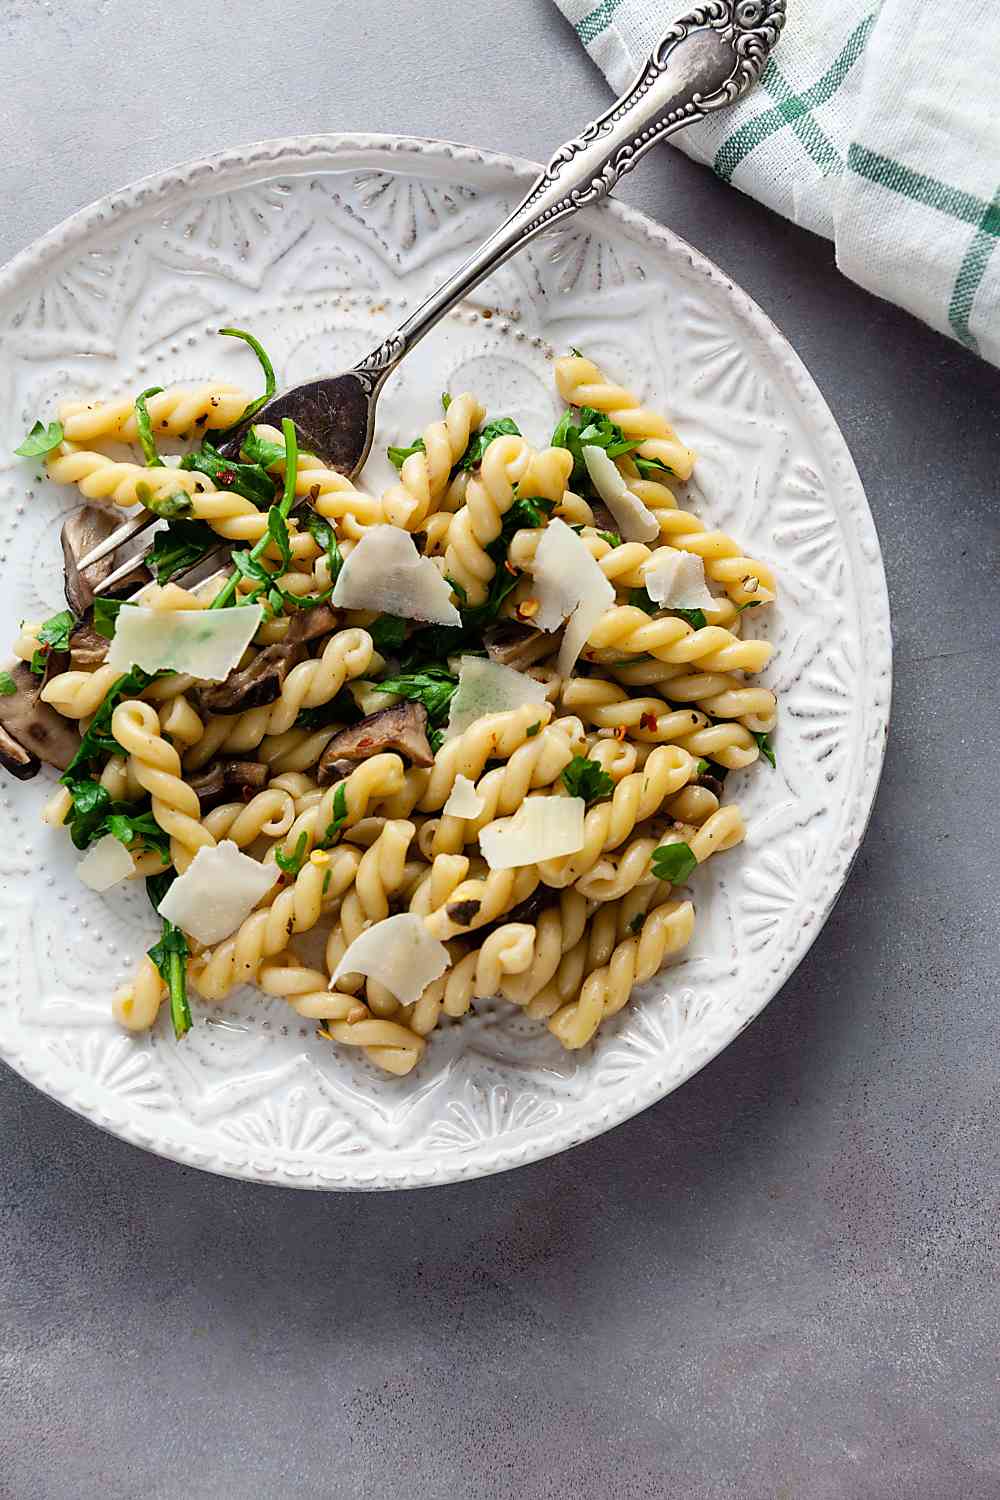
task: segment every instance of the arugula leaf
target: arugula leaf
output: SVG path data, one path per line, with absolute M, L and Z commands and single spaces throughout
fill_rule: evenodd
M 345 782 L 341 782 L 337 785 L 334 795 L 332 807 L 334 815 L 317 846 L 320 850 L 332 847 L 339 839 L 341 829 L 347 818 L 348 813 Z
M 63 610 L 46 620 L 37 631 L 36 636 L 41 648 L 33 654 L 30 666 L 31 671 L 38 675 L 44 674 L 46 663 L 45 658 L 54 650 L 61 653 L 68 652 L 70 636 L 79 621 L 70 610 Z
M 292 557 L 287 524 L 279 506 L 273 506 L 268 510 L 267 521 L 267 529 L 269 535 L 279 550 L 284 570 L 289 571 L 292 565 Z
M 110 754 L 122 755 L 123 749 L 111 735 L 111 720 L 114 709 L 123 698 L 138 696 L 156 677 L 170 674 L 166 672 L 150 675 L 135 667 L 117 679 L 111 687 L 93 717 L 69 766 L 59 781 L 72 789 L 78 778 L 75 773 Z
M 293 727 L 297 729 L 318 730 L 326 727 L 332 723 L 349 726 L 359 722 L 364 716 L 350 691 L 345 687 L 329 702 L 314 708 L 301 710 L 296 719 Z
M 248 344 L 260 362 L 265 381 L 265 393 L 249 403 L 236 421 L 221 434 L 219 441 L 223 441 L 247 422 L 274 396 L 276 388 L 276 378 L 272 363 L 259 341 L 247 331 L 226 327 L 218 330 L 219 335 L 238 338 Z
M 164 866 L 168 865 L 171 859 L 169 837 L 157 823 L 151 812 L 136 814 L 127 809 L 129 804 L 115 804 L 106 821 L 106 831 L 114 836 L 128 849 L 138 840 L 146 850 L 158 853 Z
M 621 535 L 615 532 L 599 530 L 596 534 L 607 542 L 613 549 L 622 546 L 623 542 Z
M 145 560 L 160 585 L 164 584 L 177 574 L 193 566 L 211 551 L 219 546 L 221 539 L 206 522 L 199 520 L 179 520 L 170 520 L 167 527 L 154 534 L 152 547 Z
M 275 614 L 282 611 L 284 603 L 280 590 L 272 586 L 271 576 L 259 561 L 272 538 L 270 511 L 267 529 L 250 550 L 231 554 L 234 569 L 226 583 L 213 600 L 209 608 L 216 609 L 228 607 L 235 596 L 240 576 L 251 578 L 260 586 L 252 593 L 253 600 L 266 591 L 268 603 Z M 298 449 L 297 432 L 293 422 L 288 417 L 281 419 L 286 455 L 282 500 L 276 508 L 281 521 L 285 521 L 294 503 L 298 470 Z
M 92 621 L 94 629 L 108 640 L 113 639 L 115 634 L 118 615 L 125 602 L 120 600 L 107 598 L 103 596 L 96 596 L 94 601 Z
M 581 446 L 597 446 L 603 448 L 612 459 L 631 452 L 640 446 L 641 440 L 631 440 L 626 437 L 621 427 L 612 421 L 607 415 L 592 408 L 580 408 L 579 418 L 580 422 L 579 440 Z
M 241 446 L 241 452 L 248 462 L 257 464 L 266 469 L 284 461 L 285 455 L 285 444 L 261 437 L 258 429 L 251 426 L 243 438 Z
M 537 528 L 545 526 L 555 507 L 555 502 L 541 497 L 518 497 L 504 515 L 502 525 L 501 538 L 507 543 L 517 530 L 524 528 Z
M 158 453 L 148 411 L 147 399 L 162 392 L 163 387 L 150 387 L 141 393 L 134 402 L 138 435 L 147 467 L 164 467 L 163 461 Z
M 539 721 L 526 730 L 526 738 L 533 738 L 540 732 L 541 726 L 541 721 Z
M 200 472 L 211 478 L 218 488 L 239 494 L 248 499 L 259 509 L 266 510 L 274 500 L 277 490 L 276 482 L 261 465 L 228 460 L 206 439 L 201 446 L 183 457 L 179 466 L 182 470 Z
M 634 455 L 633 462 L 642 478 L 661 482 L 664 474 L 676 477 L 675 471 L 659 459 L 649 459 Z
M 190 952 L 187 940 L 182 930 L 164 917 L 161 939 L 148 951 L 148 955 L 156 967 L 167 986 L 170 1000 L 170 1010 L 175 1036 L 179 1040 L 191 1029 L 192 1019 L 187 993 L 187 981 L 186 964 Z
M 754 732 L 754 738 L 757 743 L 761 753 L 773 768 L 776 768 L 776 755 L 768 733 L 764 732 Z
M 164 866 L 170 863 L 169 840 L 149 811 L 137 811 L 137 804 L 112 801 L 106 788 L 93 779 L 88 778 L 68 783 L 73 805 L 67 823 L 73 845 L 79 849 L 84 849 L 109 832 L 128 848 L 138 839 L 144 847 L 159 853 Z
M 387 456 L 392 464 L 399 470 L 407 458 L 415 453 L 426 451 L 423 439 L 418 437 L 412 444 L 407 447 L 391 445 L 387 447 Z
M 561 773 L 561 778 L 571 796 L 582 797 L 588 806 L 593 802 L 611 795 L 614 789 L 614 780 L 596 762 L 581 755 L 575 755 Z
M 649 595 L 644 586 L 629 590 L 628 601 L 629 605 L 640 609 L 650 616 L 657 613 L 660 607 Z
M 452 397 L 447 391 L 441 394 L 441 401 L 444 412 L 447 412 L 452 402 Z
M 740 613 L 748 609 L 759 607 L 764 601 L 753 599 L 755 600 L 749 600 L 736 606 L 736 612 Z
M 678 608 L 671 608 L 669 613 L 682 619 L 696 631 L 707 627 L 707 620 L 703 611 L 699 608 L 688 609 Z
M 306 530 L 325 551 L 329 567 L 331 585 L 335 584 L 343 565 L 344 560 L 340 551 L 335 532 L 327 520 L 317 512 L 310 509 L 305 514 L 304 523 Z
M 382 614 L 367 627 L 376 650 L 383 655 L 391 654 L 401 647 L 406 637 L 407 623 L 405 619 L 389 614 Z
M 695 773 L 692 779 L 696 781 L 710 771 L 710 764 L 705 758 L 697 758 L 695 765 Z
M 697 866 L 698 861 L 687 842 L 675 842 L 659 846 L 652 854 L 652 866 L 654 875 L 661 880 L 669 881 L 673 884 L 681 884 L 687 879 Z
M 64 430 L 61 422 L 53 421 L 45 425 L 38 419 L 19 446 L 13 450 L 16 455 L 24 457 L 35 457 L 49 453 L 64 441 Z
M 573 458 L 573 468 L 570 478 L 570 486 L 576 490 L 589 488 L 589 477 L 579 438 L 579 428 L 576 422 L 574 409 L 568 408 L 558 422 L 550 440 L 550 446 L 565 448 L 570 452 Z
M 10 673 L 6 671 L 0 671 L 0 696 L 9 696 L 16 695 L 18 690 L 15 682 Z
M 275 860 L 281 870 L 285 873 L 294 877 L 299 873 L 307 857 L 307 847 L 308 837 L 304 829 L 300 834 L 291 856 L 285 856 L 280 848 L 275 850 Z
M 193 503 L 190 496 L 185 491 L 178 491 L 170 495 L 156 495 L 151 487 L 143 482 L 136 484 L 136 497 L 143 506 L 162 519 L 171 520 L 189 516 L 193 509 Z
M 497 437 L 503 435 L 520 435 L 520 430 L 514 421 L 507 416 L 487 422 L 480 430 L 472 434 L 465 451 L 452 470 L 453 474 L 462 470 L 472 470 L 480 465 L 487 447 Z
M 410 700 L 423 703 L 427 710 L 430 724 L 436 727 L 447 717 L 450 704 L 458 685 L 458 678 L 442 666 L 429 666 L 418 672 L 403 674 L 380 681 L 372 685 L 380 692 L 392 693 Z
M 99 782 L 88 779 L 71 784 L 69 789 L 72 799 L 72 809 L 67 822 L 72 842 L 77 849 L 84 849 L 99 836 L 111 803 L 110 794 Z

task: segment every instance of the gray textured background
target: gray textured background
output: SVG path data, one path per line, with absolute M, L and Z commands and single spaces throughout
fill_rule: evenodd
M 107 1139 L 0 1069 L 0 1496 L 14 1500 L 471 1497 L 676 1497 L 680 1500 L 994 1500 L 1000 1492 L 997 1251 L 998 878 L 995 749 L 1000 740 L 998 538 L 1000 375 L 837 277 L 828 246 L 784 224 L 674 153 L 661 149 L 625 187 L 624 196 L 680 231 L 742 281 L 798 347 L 842 424 L 867 486 L 885 554 L 896 627 L 896 698 L 888 761 L 872 827 L 844 897 L 808 959 L 762 1017 L 705 1072 L 655 1109 L 572 1153 L 500 1178 L 408 1196 L 308 1196 L 212 1179 Z M 607 89 L 548 0 L 470 0 L 450 10 L 413 0 L 247 0 L 227 8 L 193 0 L 4 0 L 0 22 L 0 258 L 6 258 L 76 207 L 146 172 L 241 141 L 309 131 L 364 128 L 441 135 L 538 157 L 605 106 Z

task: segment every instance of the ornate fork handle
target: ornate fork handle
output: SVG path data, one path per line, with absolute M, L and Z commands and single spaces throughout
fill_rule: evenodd
M 394 332 L 354 370 L 367 388 L 373 393 L 414 345 L 456 304 L 533 237 L 584 207 L 609 195 L 622 175 L 631 170 L 654 144 L 738 99 L 757 81 L 785 23 L 785 0 L 706 0 L 669 27 L 626 93 L 577 137 L 559 148 L 519 206 L 485 243 Z

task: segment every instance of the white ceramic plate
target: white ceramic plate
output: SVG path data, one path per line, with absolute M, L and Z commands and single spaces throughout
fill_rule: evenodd
M 546 1031 L 500 1003 L 437 1033 L 415 1073 L 398 1081 L 320 1040 L 279 1001 L 240 991 L 224 1007 L 199 1007 L 193 1032 L 177 1046 L 164 1016 L 150 1036 L 125 1036 L 109 1018 L 109 996 L 156 931 L 141 885 L 102 898 L 80 887 L 67 841 L 38 823 L 49 780 L 1 786 L 5 832 L 0 853 L 0 1053 L 25 1078 L 104 1128 L 158 1153 L 223 1174 L 318 1189 L 416 1186 L 473 1177 L 531 1161 L 593 1136 L 666 1095 L 722 1049 L 766 1004 L 812 944 L 844 881 L 867 822 L 884 753 L 891 681 L 888 601 L 874 523 L 845 443 L 806 369 L 766 317 L 723 273 L 668 231 L 617 204 L 588 213 L 513 260 L 420 347 L 382 397 L 379 445 L 408 440 L 436 411 L 440 391 L 473 388 L 494 414 L 511 413 L 536 441 L 549 434 L 558 409 L 549 368 L 553 355 L 575 344 L 667 412 L 699 456 L 694 508 L 777 565 L 781 601 L 748 628 L 767 632 L 778 648 L 765 678 L 781 697 L 777 771 L 762 763 L 728 781 L 748 817 L 748 841 L 695 876 L 696 936 L 684 960 L 663 973 L 580 1054 L 566 1054 Z M 214 375 L 259 384 L 254 361 L 241 344 L 214 336 L 223 323 L 253 329 L 274 355 L 281 385 L 344 368 L 364 353 L 505 215 L 537 171 L 527 163 L 444 143 L 376 136 L 331 136 L 266 143 L 183 166 L 114 194 L 57 227 L 0 273 L 0 548 L 4 580 L 0 636 L 62 607 L 58 519 L 76 500 L 11 453 L 32 420 L 62 396 L 111 396 L 155 384 Z

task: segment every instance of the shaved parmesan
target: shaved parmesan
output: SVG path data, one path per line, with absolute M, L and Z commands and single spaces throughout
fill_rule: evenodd
M 448 723 L 445 734 L 446 739 L 453 738 L 484 716 L 516 709 L 528 704 L 542 704 L 546 698 L 545 685 L 514 669 L 483 657 L 463 656 L 460 660 L 458 687 L 451 701 Z
M 579 797 L 537 796 L 526 800 L 513 817 L 494 821 L 481 830 L 479 838 L 480 849 L 490 869 L 510 869 L 578 852 L 584 845 L 584 799 Z
M 704 563 L 699 556 L 664 546 L 653 553 L 642 569 L 645 586 L 652 600 L 665 609 L 710 609 L 716 602 L 706 585 Z
M 380 525 L 369 528 L 347 558 L 337 580 L 332 597 L 333 606 L 392 614 L 405 618 L 445 625 L 461 625 L 461 616 L 451 601 L 451 588 L 430 558 L 421 557 L 410 533 L 396 526 Z
M 123 607 L 118 614 L 115 633 L 108 650 L 107 663 L 121 673 L 136 667 L 149 673 L 170 669 L 207 681 L 223 681 L 239 662 L 261 622 L 263 612 L 258 604 L 214 610 L 198 609 L 181 611 L 159 610 L 138 606 Z
M 450 962 L 447 948 L 429 933 L 423 919 L 414 913 L 400 913 L 373 924 L 349 944 L 331 977 L 330 988 L 334 990 L 341 975 L 360 973 L 381 983 L 402 1004 L 414 1003 L 428 985 L 444 973 Z
M 476 818 L 483 811 L 485 804 L 484 799 L 477 791 L 474 783 L 464 775 L 459 774 L 443 810 L 443 815 L 465 819 Z
M 113 834 L 106 834 L 92 845 L 76 869 L 81 881 L 92 890 L 99 892 L 106 890 L 132 875 L 135 869 L 133 858 L 126 847 Z
M 625 541 L 646 542 L 659 537 L 659 525 L 654 515 L 639 497 L 630 490 L 625 479 L 604 449 L 593 445 L 587 445 L 582 448 L 583 457 L 590 477 L 601 498 L 613 513 Z
M 561 676 L 569 675 L 592 629 L 606 609 L 614 602 L 615 594 L 613 587 L 577 533 L 558 518 L 553 518 L 545 528 L 532 565 L 535 591 L 540 607 L 532 622 L 545 631 L 557 630 L 566 618 L 570 618 L 559 652 L 557 668 Z
M 205 945 L 215 945 L 235 931 L 277 881 L 281 873 L 277 865 L 265 865 L 242 853 L 234 842 L 226 840 L 213 847 L 200 847 L 186 871 L 176 879 L 163 898 L 158 909 L 160 914 Z

